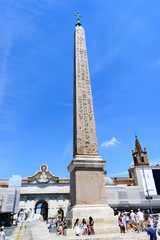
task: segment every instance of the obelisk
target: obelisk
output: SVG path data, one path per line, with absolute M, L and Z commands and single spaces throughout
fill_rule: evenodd
M 93 217 L 95 224 L 95 229 L 97 233 L 115 232 L 119 231 L 115 217 L 113 215 L 113 210 L 107 205 L 106 191 L 104 177 L 104 168 L 106 161 L 102 160 L 102 157 L 98 155 L 98 149 L 96 133 L 94 113 L 89 71 L 87 55 L 85 36 L 84 30 L 79 20 L 79 13 L 77 13 L 78 19 L 76 25 L 74 39 L 74 118 L 73 125 L 74 123 L 73 150 L 73 159 L 68 167 L 68 171 L 70 172 L 70 195 L 71 207 L 67 214 L 67 218 L 69 227 L 72 228 L 77 217 L 81 220 L 85 217 L 87 221 L 90 216 Z

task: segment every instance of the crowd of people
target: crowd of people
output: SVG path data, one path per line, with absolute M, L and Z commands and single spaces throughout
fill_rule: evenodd
M 159 221 L 155 219 L 154 220 L 152 215 L 144 215 L 144 214 L 139 208 L 137 212 L 132 210 L 130 212 L 124 211 L 118 211 L 116 208 L 114 211 L 114 215 L 116 216 L 118 224 L 120 228 L 120 232 L 123 233 L 131 232 L 136 231 L 139 233 L 141 231 L 146 231 L 149 237 L 151 234 L 154 238 L 149 238 L 153 240 L 156 235 L 155 227 L 156 225 L 155 223 Z M 93 235 L 95 234 L 94 227 L 94 221 L 92 217 L 90 216 L 87 222 L 85 218 L 81 221 L 77 218 L 75 222 L 73 227 L 75 230 L 75 234 L 76 236 L 80 236 L 80 234 L 85 235 Z M 66 218 L 62 219 L 58 219 L 56 222 L 56 226 L 57 234 L 59 235 L 63 235 L 64 233 L 64 229 L 68 228 L 67 227 L 67 223 Z
M 94 233 L 94 221 L 92 217 L 89 217 L 89 219 L 87 223 L 84 217 L 81 223 L 80 222 L 78 218 L 77 218 L 75 222 L 73 227 L 75 230 L 75 234 L 76 236 L 80 236 L 81 231 L 82 231 L 82 235 L 94 235 L 95 231 Z M 58 236 L 59 235 L 63 235 L 64 231 L 67 227 L 67 222 L 65 217 L 63 220 L 59 219 L 56 222 L 56 227 Z
M 139 208 L 137 212 L 136 210 L 135 213 L 132 209 L 130 212 L 122 211 L 124 212 L 117 211 L 117 209 L 115 209 L 114 213 L 117 218 L 119 227 L 120 227 L 120 232 L 123 233 L 135 231 L 139 232 L 142 231 L 146 231 L 148 234 L 148 230 L 149 232 L 152 231 L 147 229 L 153 229 L 153 232 L 155 232 L 155 227 L 153 226 L 157 225 L 154 223 L 158 221 L 156 220 L 154 220 L 152 215 L 150 215 L 144 216 L 144 214 Z
M 90 215 L 88 222 L 88 224 L 85 219 L 84 217 L 81 224 L 79 223 L 79 219 L 77 218 L 74 224 L 75 231 L 75 235 L 78 236 L 80 236 L 80 229 L 82 229 L 82 235 L 93 235 L 95 234 L 94 229 L 94 221 L 92 217 Z

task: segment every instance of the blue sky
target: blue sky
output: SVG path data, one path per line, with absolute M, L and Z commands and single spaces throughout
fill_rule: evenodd
M 19 174 L 23 177 L 33 175 L 43 163 L 47 164 L 50 171 L 55 175 L 62 177 L 69 177 L 67 167 L 72 159 L 73 118 L 73 56 L 74 32 L 76 19 L 74 15 L 78 10 L 83 16 L 81 21 L 85 30 L 95 117 L 99 154 L 107 161 L 106 168 L 110 177 L 128 176 L 127 171 L 132 161 L 131 151 L 134 147 L 136 133 L 143 149 L 147 148 L 150 165 L 160 163 L 160 124 L 159 96 L 160 88 L 160 33 L 159 29 L 160 21 L 160 1 L 118 0 L 67 0 L 20 0 L 6 0 L 0 2 L 0 31 L 1 35 L 0 46 L 0 151 L 1 173 L 0 178 L 8 178 L 13 174 Z

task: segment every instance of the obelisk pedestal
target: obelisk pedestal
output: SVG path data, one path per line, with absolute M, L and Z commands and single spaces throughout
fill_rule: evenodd
M 73 228 L 75 220 L 79 217 L 80 223 L 84 217 L 87 221 L 91 215 L 94 220 L 94 226 L 96 234 L 100 234 L 113 233 L 120 232 L 118 227 L 116 218 L 114 217 L 113 210 L 108 206 L 106 198 L 106 192 L 104 178 L 104 172 L 103 168 L 106 161 L 103 161 L 101 157 L 97 156 L 77 155 L 73 159 L 68 168 L 70 175 L 70 188 L 71 188 L 70 192 L 71 208 L 67 214 L 67 222 L 69 228 Z M 67 235 L 73 234 L 73 231 L 68 231 L 66 234 Z
M 94 219 L 95 233 L 114 233 L 119 232 L 119 229 L 116 218 L 114 217 L 113 210 L 107 205 L 106 191 L 104 177 L 104 168 L 106 161 L 102 160 L 102 157 L 98 156 L 98 149 L 94 116 L 93 105 L 89 72 L 87 54 L 84 30 L 79 21 L 79 13 L 78 16 L 78 20 L 76 25 L 74 43 L 74 127 L 73 150 L 73 159 L 68 167 L 68 171 L 70 172 L 70 195 L 71 207 L 68 211 L 67 216 L 67 223 L 69 228 L 65 232 L 66 236 L 74 233 L 72 229 L 75 221 L 79 217 L 80 223 L 84 217 L 87 222 L 90 216 Z

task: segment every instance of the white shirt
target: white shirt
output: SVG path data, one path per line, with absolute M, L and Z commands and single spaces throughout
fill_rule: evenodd
M 143 212 L 139 211 L 138 210 L 137 217 L 138 215 L 138 220 L 141 221 L 145 220 L 144 219 L 144 217 Z
M 154 222 L 153 218 L 149 218 L 149 221 L 151 225 L 151 228 L 154 228 Z
M 0 233 L 0 240 L 4 240 L 5 238 L 5 234 L 2 230 Z
M 131 212 L 130 216 L 132 221 L 135 221 L 135 213 L 133 212 Z
M 76 224 L 75 227 L 75 234 L 80 234 L 80 229 L 78 224 Z

